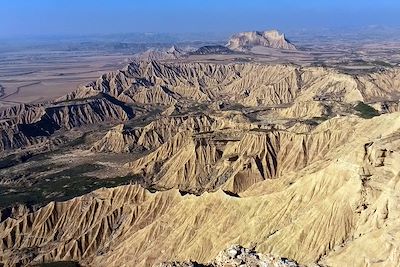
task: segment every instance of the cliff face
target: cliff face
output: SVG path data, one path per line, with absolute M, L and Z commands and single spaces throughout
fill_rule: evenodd
M 279 32 L 275 30 L 269 31 L 260 31 L 244 32 L 238 33 L 232 36 L 229 40 L 226 46 L 232 50 L 241 51 L 246 51 L 256 46 L 260 46 L 278 49 L 296 50 L 296 47 L 286 39 L 284 34 Z

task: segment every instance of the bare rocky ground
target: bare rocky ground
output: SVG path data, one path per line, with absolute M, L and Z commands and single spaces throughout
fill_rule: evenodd
M 299 265 L 295 262 L 291 260 L 282 258 L 278 258 L 271 255 L 265 255 L 257 252 L 251 249 L 245 248 L 239 245 L 232 245 L 232 246 L 223 251 L 219 253 L 215 260 L 207 264 L 200 264 L 193 262 L 176 262 L 162 263 L 155 266 L 156 267 L 229 267 L 227 266 L 234 267 L 298 267 Z

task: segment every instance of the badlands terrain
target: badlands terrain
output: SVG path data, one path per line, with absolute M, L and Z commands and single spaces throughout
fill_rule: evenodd
M 393 57 L 385 65 L 368 58 L 361 64 L 333 65 L 321 64 L 299 45 L 294 45 L 277 31 L 236 34 L 226 44 L 213 44 L 186 51 L 177 47 L 147 50 L 132 57 L 133 61 L 116 71 L 102 73 L 98 77 L 47 101 L 22 101 L 17 105 L 4 105 L 0 112 L 0 262 L 7 266 L 400 266 L 400 236 L 399 213 L 400 201 L 400 71 Z M 300 62 L 287 62 L 287 57 L 296 60 L 296 54 Z

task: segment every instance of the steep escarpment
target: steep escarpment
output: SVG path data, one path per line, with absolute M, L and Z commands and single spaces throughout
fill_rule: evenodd
M 92 151 L 101 152 L 113 152 L 118 153 L 127 152 L 131 152 L 135 149 L 135 145 L 137 145 L 139 137 L 141 133 L 140 131 L 130 130 L 125 128 L 123 124 L 119 124 L 108 131 L 105 136 L 101 139 L 95 142 L 91 148 Z
M 192 138 L 190 131 L 176 134 L 170 141 L 168 141 L 152 153 L 129 164 L 128 167 L 131 168 L 133 173 L 140 174 L 148 177 L 149 184 L 155 184 L 159 187 L 164 188 L 169 188 L 178 187 L 183 190 L 195 192 L 210 183 L 212 167 L 221 157 L 222 153 L 217 144 L 215 144 L 210 140 L 203 140 L 200 138 Z
M 32 145 L 45 141 L 48 134 L 39 130 L 33 129 L 29 127 L 25 127 L 24 125 L 12 125 L 0 129 L 0 152 L 9 149 L 15 149 Z M 42 136 L 40 137 L 33 135 L 38 132 L 39 131 Z
M 122 121 L 128 120 L 134 117 L 135 113 L 133 109 L 122 103 L 114 101 L 108 98 L 100 98 L 87 101 L 67 103 L 66 104 L 62 103 L 57 104 L 46 109 L 46 114 L 55 124 L 68 129 L 84 125 L 97 123 L 109 120 Z
M 218 254 L 232 244 L 239 244 L 246 247 L 254 247 L 256 251 L 293 259 L 302 264 L 325 263 L 333 266 L 354 264 L 360 266 L 378 261 L 391 266 L 400 264 L 396 255 L 399 244 L 390 238 L 396 235 L 399 213 L 396 189 L 399 177 L 399 135 L 400 123 L 397 113 L 366 120 L 351 118 L 337 118 L 322 124 L 314 134 L 328 137 L 314 139 L 314 146 L 322 146 L 327 152 L 318 153 L 314 160 L 299 170 L 282 175 L 279 179 L 270 179 L 259 182 L 248 188 L 240 197 L 227 194 L 220 190 L 198 196 L 183 194 L 175 189 L 155 193 L 151 193 L 135 185 L 131 185 L 94 191 L 90 194 L 62 203 L 52 203 L 35 212 L 25 214 L 15 219 L 9 218 L 0 224 L 1 250 L 0 257 L 5 264 L 30 263 L 57 260 L 73 260 L 96 266 L 147 266 L 172 261 L 190 261 L 206 264 L 212 262 Z M 342 129 L 347 127 L 351 129 L 343 144 L 339 135 L 323 133 L 329 129 Z M 248 145 L 246 154 L 257 153 L 257 145 L 251 145 L 246 141 Z M 373 249 L 372 243 L 380 244 L 384 249 L 380 250 Z M 363 256 L 354 260 L 355 254 Z
M 3 125 L 9 123 L 17 123 L 26 124 L 33 123 L 39 120 L 43 116 L 44 112 L 43 105 L 36 105 L 23 104 L 19 105 L 6 108 L 0 111 L 1 124 Z

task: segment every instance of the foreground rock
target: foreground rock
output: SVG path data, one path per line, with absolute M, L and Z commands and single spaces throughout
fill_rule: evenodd
M 157 267 L 229 267 L 294 267 L 300 266 L 294 261 L 284 258 L 275 257 L 271 255 L 266 254 L 258 253 L 254 250 L 243 247 L 239 245 L 233 245 L 225 250 L 220 252 L 214 261 L 207 264 L 201 264 L 194 262 L 174 262 L 162 263 L 154 266 Z

